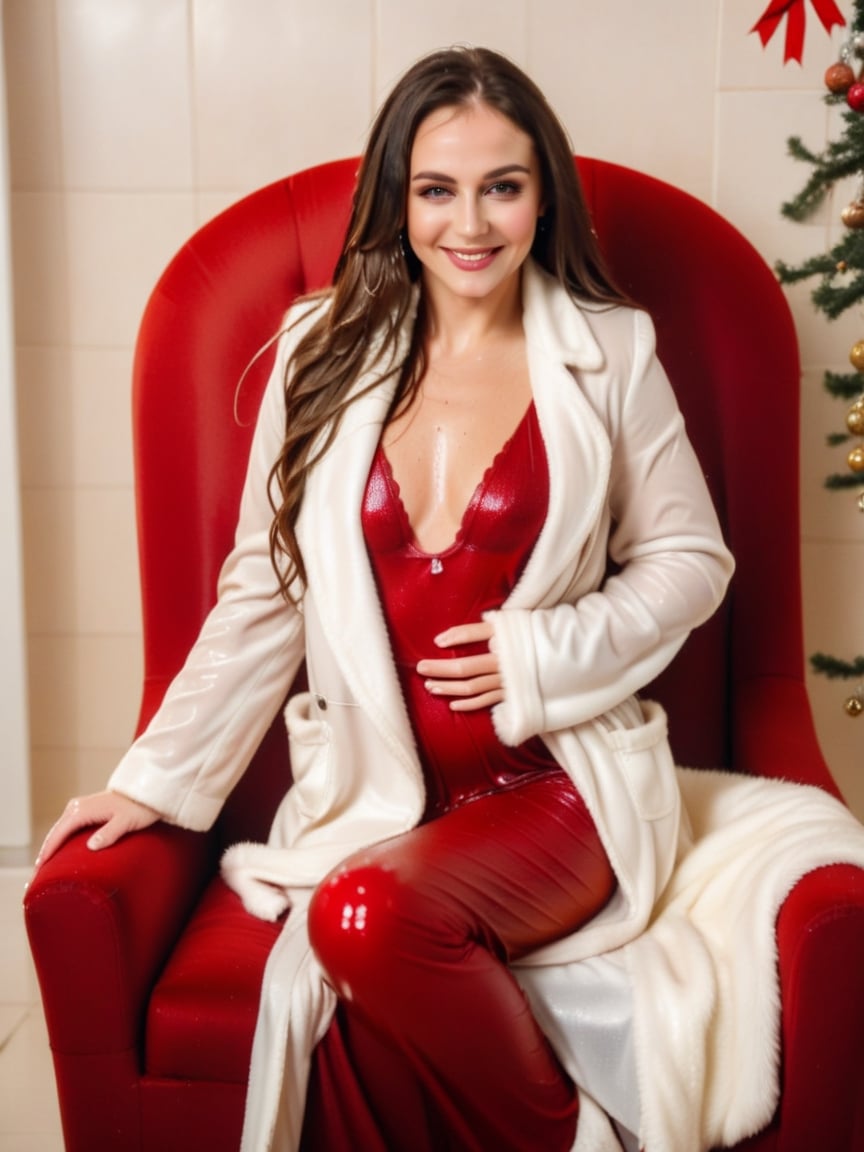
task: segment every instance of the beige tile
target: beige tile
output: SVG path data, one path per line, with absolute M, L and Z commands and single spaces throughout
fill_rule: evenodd
M 3 0 L 3 36 L 5 52 L 10 178 L 12 187 L 19 190 L 57 189 L 61 180 L 61 166 L 57 64 L 55 47 L 54 6 L 52 0 Z
M 19 447 L 22 485 L 29 487 L 81 485 L 131 486 L 133 478 L 131 422 L 131 391 L 132 349 L 115 349 L 22 346 L 16 352 L 16 365 Z
M 474 0 L 469 5 L 462 0 L 439 0 L 434 5 L 417 0 L 377 0 L 375 106 L 384 98 L 400 75 L 421 56 L 433 50 L 456 44 L 475 44 L 501 51 L 522 66 L 526 67 L 528 42 L 526 10 L 531 8 L 518 0 Z
M 92 793 L 103 789 L 111 773 L 128 746 L 128 741 L 124 745 L 113 748 L 100 748 L 78 747 L 68 748 L 36 746 L 32 752 L 31 759 L 34 844 L 41 844 L 49 828 L 59 816 L 68 800 L 74 796 Z
M 17 1003 L 5 1003 L 0 1000 L 0 1053 L 28 1014 L 29 1004 Z M 7 995 L 7 990 L 5 986 L 2 955 L 3 949 L 0 944 L 0 997 Z M 0 1118 L 0 1136 L 2 1136 L 2 1118 Z
M 132 636 L 31 636 L 29 644 L 29 691 L 32 746 L 114 748 L 126 746 L 131 738 L 138 713 L 142 669 L 140 637 Z
M 7 1037 L 14 1035 L 21 1026 L 23 1014 L 17 1009 L 29 1007 L 39 995 L 28 947 L 23 929 L 22 903 L 26 884 L 30 876 L 30 868 L 2 868 L 0 872 L 0 999 L 3 1005 L 2 1019 Z M 0 1051 L 4 1050 L 4 1045 L 0 1042 Z
M 231 0 L 194 0 L 195 107 L 199 186 L 203 189 L 246 191 L 319 161 L 356 153 L 362 145 L 370 115 L 372 32 L 368 7 L 353 0 L 321 0 L 315 5 L 287 4 L 282 0 L 256 0 L 254 21 L 248 7 Z
M 24 548 L 28 629 L 31 634 L 84 634 L 91 635 L 136 634 L 140 631 L 139 584 L 133 491 L 121 488 L 36 488 L 23 492 Z
M 232 205 L 241 197 L 236 191 L 214 192 L 201 192 L 197 197 L 197 227 L 201 227 Z
M 8 1152 L 62 1152 L 60 1119 L 47 1034 L 41 1007 L 34 1005 L 0 1056 L 0 1138 Z
M 68 187 L 90 189 L 191 189 L 192 174 L 191 84 L 186 0 L 65 0 L 56 6 L 65 180 Z
M 808 92 L 768 92 L 736 91 L 721 93 L 718 99 L 718 118 L 716 207 L 750 236 L 782 220 L 781 205 L 798 193 L 809 176 L 809 168 L 788 156 L 787 139 L 797 134 L 813 149 L 825 147 L 828 131 L 827 110 L 819 98 Z M 810 223 L 826 223 L 827 212 L 811 219 Z
M 14 323 L 17 342 L 31 344 L 60 343 L 69 338 L 69 276 L 64 199 L 59 193 L 15 192 L 10 197 L 12 242 Z
M 69 239 L 70 284 L 74 285 L 70 302 L 70 332 L 73 345 L 132 347 L 147 299 L 164 267 L 195 229 L 195 197 L 188 195 L 89 193 L 71 193 L 66 199 L 67 224 Z
M 682 0 L 664 0 L 650 4 L 611 5 L 601 0 L 562 5 L 559 0 L 541 0 L 528 6 L 528 69 L 545 91 L 570 132 L 576 153 L 601 157 L 650 173 L 705 199 L 710 198 L 714 132 L 715 14 L 718 0 L 695 4 Z
M 826 68 L 838 58 L 840 47 L 849 31 L 836 26 L 828 36 L 813 10 L 808 6 L 803 65 L 793 61 L 785 63 L 785 20 L 764 49 L 758 35 L 749 33 L 767 6 L 767 0 L 761 4 L 752 0 L 722 0 L 719 39 L 720 50 L 719 83 L 722 88 L 758 88 L 823 90 L 823 76 Z M 851 16 L 850 0 L 841 0 L 840 7 L 847 19 Z
M 9 1143 L 9 1152 L 64 1152 L 64 1145 L 61 1131 L 56 1130 L 41 1132 L 14 1133 L 14 1144 Z M 49 1066 L 48 1073 L 52 1072 Z

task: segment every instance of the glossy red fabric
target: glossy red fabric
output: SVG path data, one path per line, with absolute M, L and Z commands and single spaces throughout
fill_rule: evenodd
M 419 548 L 385 454 L 379 447 L 370 472 L 362 508 L 364 534 L 390 634 L 390 639 L 424 771 L 427 789 L 426 818 L 440 814 L 471 797 L 515 783 L 529 773 L 553 768 L 556 764 L 539 738 L 515 749 L 502 746 L 494 731 L 490 711 L 453 712 L 448 698 L 430 695 L 415 667 L 422 658 L 456 656 L 457 651 L 437 648 L 433 638 L 450 626 L 480 621 L 484 612 L 499 607 L 517 582 L 545 519 L 549 486 L 547 462 L 535 408 L 532 402 L 514 432 L 489 465 L 466 508 L 456 538 L 448 548 L 433 556 Z M 458 653 L 467 656 L 484 645 L 462 647 Z
M 602 907 L 614 888 L 614 876 L 587 809 L 565 773 L 559 771 L 471 800 L 416 829 L 354 856 L 319 886 L 309 910 L 309 931 L 315 952 L 340 997 L 341 1012 L 317 1049 L 301 1152 L 434 1152 L 570 1152 L 575 1132 L 579 1098 L 536 1023 L 507 963 L 578 928 Z

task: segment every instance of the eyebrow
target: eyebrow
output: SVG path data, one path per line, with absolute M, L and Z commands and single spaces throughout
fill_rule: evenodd
M 487 173 L 481 178 L 485 181 L 497 179 L 503 176 L 517 172 L 531 175 L 531 170 L 527 167 L 520 164 L 504 165 Z M 421 180 L 434 181 L 438 183 L 457 183 L 453 177 L 440 172 L 424 171 L 412 176 L 412 182 Z

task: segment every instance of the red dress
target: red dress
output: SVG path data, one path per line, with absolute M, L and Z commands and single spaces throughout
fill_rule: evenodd
M 458 655 L 434 645 L 434 637 L 450 626 L 480 621 L 484 612 L 500 607 L 516 584 L 544 522 L 548 504 L 548 469 L 535 409 L 532 402 L 516 430 L 485 473 L 465 512 L 454 544 L 434 556 L 419 549 L 383 448 L 379 446 L 371 469 L 362 510 L 364 533 L 391 638 L 391 642 L 427 785 L 426 818 L 434 817 L 469 799 L 522 782 L 528 773 L 560 769 L 539 738 L 513 749 L 500 743 L 494 731 L 490 710 L 453 712 L 446 698 L 432 696 L 415 670 L 419 659 Z M 458 654 L 467 655 L 472 650 L 463 646 Z

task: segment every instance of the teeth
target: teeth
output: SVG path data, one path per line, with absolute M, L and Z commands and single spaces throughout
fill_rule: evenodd
M 460 259 L 467 261 L 474 262 L 482 260 L 490 255 L 490 251 L 466 253 L 454 250 L 454 254 Z

